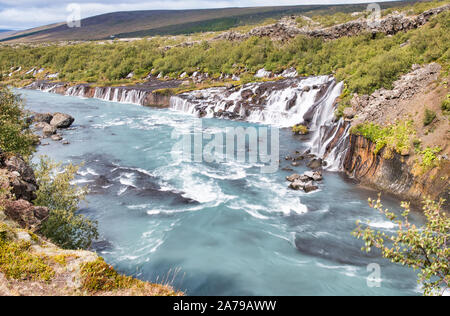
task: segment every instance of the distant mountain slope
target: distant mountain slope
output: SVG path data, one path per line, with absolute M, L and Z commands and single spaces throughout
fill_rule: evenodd
M 313 5 L 266 7 L 234 8 L 194 10 L 161 10 L 117 12 L 86 18 L 81 21 L 81 28 L 70 28 L 64 23 L 50 25 L 15 33 L 11 36 L 0 40 L 1 41 L 26 42 L 58 41 L 67 40 L 93 40 L 104 39 L 112 37 L 136 37 L 160 35 L 169 35 L 188 34 L 196 32 L 215 31 L 225 30 L 236 26 L 257 23 L 269 18 L 278 18 L 284 15 L 295 14 L 301 14 L 307 12 L 324 12 L 324 10 L 334 13 L 334 12 L 363 11 L 368 4 L 359 5 Z M 382 3 L 382 7 L 399 6 L 399 1 Z M 402 1 L 410 3 L 415 1 Z

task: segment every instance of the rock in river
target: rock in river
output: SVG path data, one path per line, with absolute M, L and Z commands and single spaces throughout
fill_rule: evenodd
M 41 123 L 44 124 L 45 124 L 43 128 L 43 136 L 47 138 L 53 135 L 57 132 L 57 128 L 56 127 L 46 123 Z
M 73 123 L 75 119 L 71 116 L 67 114 L 61 113 L 55 113 L 52 120 L 51 119 L 50 125 L 51 125 L 57 128 L 66 128 L 70 127 Z

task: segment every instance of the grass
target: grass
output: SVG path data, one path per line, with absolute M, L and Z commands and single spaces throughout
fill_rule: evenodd
M 426 126 L 430 125 L 436 118 L 436 113 L 433 111 L 429 109 L 425 109 L 423 125 Z
M 413 139 L 415 132 L 412 121 L 401 121 L 403 122 L 398 122 L 389 126 L 383 127 L 373 123 L 366 123 L 360 124 L 352 128 L 351 133 L 353 134 L 362 136 L 374 143 L 376 146 L 374 153 L 377 154 L 384 148 L 383 158 L 389 159 L 393 157 L 394 152 L 401 154 L 408 153 L 412 146 Z
M 81 268 L 82 282 L 82 288 L 90 293 L 106 292 L 121 290 L 133 290 L 133 292 L 137 292 L 146 295 L 151 294 L 155 295 L 174 296 L 181 294 L 174 291 L 169 287 L 156 284 L 151 284 L 138 280 L 134 278 L 122 275 L 116 272 L 113 267 L 107 264 L 101 257 L 94 261 L 82 264 Z
M 32 254 L 30 250 L 31 244 L 30 242 L 22 241 L 11 241 L 3 237 L 0 241 L 0 271 L 8 278 L 19 280 L 41 281 L 50 282 L 54 275 L 54 270 L 44 262 L 43 258 Z

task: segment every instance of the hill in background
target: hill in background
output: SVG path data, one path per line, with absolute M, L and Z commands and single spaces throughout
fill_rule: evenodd
M 243 25 L 256 24 L 268 19 L 278 19 L 283 16 L 294 14 L 304 14 L 308 15 L 321 14 L 333 14 L 337 12 L 352 12 L 365 10 L 367 4 L 359 4 L 357 5 L 313 5 L 291 6 L 212 9 L 196 10 L 162 10 L 140 11 L 118 12 L 105 14 L 87 18 L 81 21 L 82 28 L 70 28 L 64 23 L 50 25 L 19 32 L 5 36 L 0 36 L 0 41 L 27 42 L 61 41 L 70 40 L 93 40 L 108 39 L 114 37 L 122 38 L 164 35 L 171 35 L 190 34 L 198 32 L 221 31 Z M 381 3 L 382 9 L 403 4 L 409 4 L 417 1 L 396 1 Z

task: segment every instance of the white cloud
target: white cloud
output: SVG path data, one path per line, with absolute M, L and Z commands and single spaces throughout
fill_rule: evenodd
M 279 0 L 275 2 L 267 0 L 249 0 L 245 1 L 233 0 L 220 0 L 216 1 L 198 0 L 168 0 L 170 1 L 157 0 L 137 1 L 135 0 L 127 2 L 123 0 L 102 0 L 98 1 L 88 0 L 61 0 L 55 5 L 55 1 L 43 0 L 0 0 L 0 29 L 24 29 L 53 23 L 64 22 L 69 14 L 67 11 L 67 5 L 71 3 L 78 3 L 81 7 L 81 14 L 82 18 L 110 12 L 141 10 L 182 9 L 216 8 L 227 7 L 236 7 L 286 5 L 315 4 L 364 3 L 374 2 L 373 1 L 361 0 L 341 0 L 337 1 L 327 0 L 323 1 L 315 0 Z

